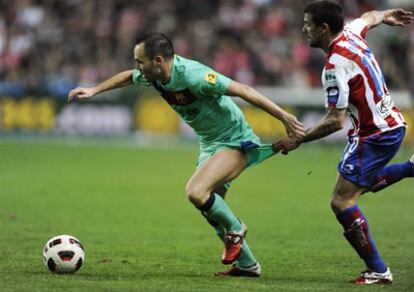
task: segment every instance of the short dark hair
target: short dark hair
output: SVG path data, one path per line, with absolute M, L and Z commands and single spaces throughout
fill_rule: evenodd
M 338 3 L 332 1 L 324 0 L 316 1 L 309 4 L 305 7 L 304 13 L 308 13 L 312 16 L 312 20 L 316 26 L 320 26 L 324 23 L 328 24 L 332 32 L 335 34 L 339 33 L 343 28 L 344 18 L 342 8 Z
M 147 33 L 138 37 L 135 44 L 138 45 L 142 43 L 144 44 L 144 50 L 145 54 L 149 59 L 153 59 L 155 56 L 159 55 L 167 59 L 172 59 L 174 56 L 174 50 L 173 45 L 170 39 L 165 35 L 161 33 Z

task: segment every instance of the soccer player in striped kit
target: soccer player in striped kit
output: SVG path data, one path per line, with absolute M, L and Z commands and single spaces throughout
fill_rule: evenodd
M 389 284 L 393 279 L 391 272 L 380 256 L 369 232 L 367 220 L 357 205 L 358 198 L 365 192 L 370 191 L 375 192 L 404 178 L 414 176 L 414 156 L 404 163 L 387 165 L 400 148 L 405 132 L 406 124 L 400 111 L 394 103 L 386 86 L 383 75 L 375 58 L 365 39 L 365 35 L 368 30 L 382 23 L 394 26 L 403 26 L 413 22 L 413 13 L 400 9 L 393 9 L 382 11 L 372 11 L 365 13 L 359 18 L 343 26 L 342 8 L 336 3 L 329 1 L 311 2 L 305 9 L 303 31 L 310 46 L 323 49 L 326 54 L 326 61 L 322 74 L 322 79 L 327 113 L 318 124 L 308 130 L 301 142 L 286 138 L 274 144 L 275 150 L 285 154 L 298 147 L 301 143 L 316 140 L 342 129 L 348 113 L 354 127 L 349 132 L 349 141 L 338 167 L 339 175 L 333 191 L 331 205 L 338 221 L 345 228 L 344 236 L 365 263 L 367 268 L 359 277 L 351 282 L 357 284 Z

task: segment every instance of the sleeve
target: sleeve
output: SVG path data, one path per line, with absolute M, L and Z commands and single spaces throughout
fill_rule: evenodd
M 351 79 L 349 71 L 343 64 L 337 65 L 328 64 L 325 68 L 323 72 L 322 78 L 323 88 L 325 100 L 325 109 L 344 109 L 348 107 L 349 93 L 349 88 L 348 81 Z
M 365 39 L 366 34 L 368 30 L 368 27 L 366 23 L 363 19 L 359 18 L 358 18 L 354 20 L 345 25 L 344 30 L 348 31 L 359 36 L 360 36 Z
M 135 69 L 134 68 L 132 75 L 132 80 L 134 84 L 148 86 L 152 85 L 144 78 L 144 77 L 139 70 Z
M 191 91 L 197 95 L 216 97 L 219 97 L 225 94 L 230 83 L 231 79 L 217 72 L 206 66 L 201 66 L 190 72 L 186 76 L 190 84 Z

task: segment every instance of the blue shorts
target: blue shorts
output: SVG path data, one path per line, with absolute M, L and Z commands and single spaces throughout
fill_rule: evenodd
M 401 127 L 394 130 L 368 137 L 350 136 L 341 161 L 338 165 L 338 171 L 343 178 L 356 184 L 363 187 L 368 187 L 373 184 L 379 171 L 386 166 L 398 151 L 400 147 L 405 134 L 405 127 Z

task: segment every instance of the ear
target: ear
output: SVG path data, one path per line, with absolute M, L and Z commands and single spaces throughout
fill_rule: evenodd
M 330 28 L 328 24 L 326 23 L 322 23 L 322 25 L 320 26 L 322 30 L 323 33 L 328 33 L 330 32 Z

